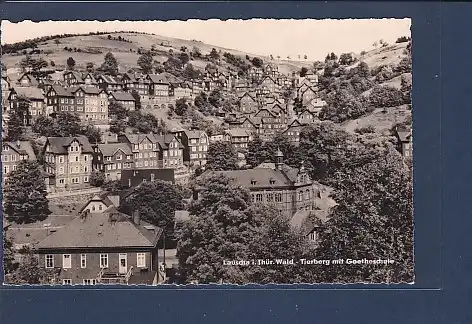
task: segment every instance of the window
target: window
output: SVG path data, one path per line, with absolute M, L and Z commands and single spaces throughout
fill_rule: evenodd
M 303 200 L 303 192 L 301 191 L 299 192 L 298 193 L 298 200 L 301 201 Z
M 84 285 L 95 285 L 96 283 L 96 279 L 84 279 L 83 282 Z
M 103 268 L 108 268 L 108 254 L 100 254 L 100 267 Z
M 314 231 L 309 234 L 309 238 L 311 241 L 316 242 L 318 238 L 318 236 L 317 232 Z
M 268 193 L 266 196 L 267 202 L 272 202 L 274 198 L 274 194 L 272 193 Z
M 5 174 L 9 172 L 9 166 L 7 165 L 5 165 L 3 169 L 3 173 Z
M 71 279 L 63 279 L 62 282 L 63 285 L 71 285 L 72 283 Z
M 262 194 L 256 194 L 256 202 L 262 202 Z
M 88 176 L 84 176 L 84 183 L 88 183 L 89 181 L 89 177 Z
M 116 160 L 122 160 L 122 155 L 118 155 L 117 157 L 116 155 Z
M 84 161 L 87 162 L 88 160 L 88 156 L 86 155 L 84 155 Z
M 68 269 L 71 268 L 71 255 L 69 254 L 64 254 L 63 257 L 63 267 L 64 269 Z
M 54 260 L 53 255 L 46 255 L 45 258 L 45 267 L 48 268 L 54 268 Z
M 64 163 L 64 158 L 65 157 L 61 156 L 59 158 L 59 163 Z
M 81 254 L 81 268 L 86 268 L 86 254 Z
M 137 267 L 144 267 L 146 266 L 145 257 L 145 253 L 137 253 Z
M 276 193 L 275 196 L 275 201 L 278 202 L 282 202 L 282 194 L 280 193 Z

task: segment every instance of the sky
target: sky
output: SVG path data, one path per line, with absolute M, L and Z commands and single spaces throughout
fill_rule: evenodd
M 373 49 L 372 44 L 382 39 L 391 45 L 399 36 L 410 36 L 411 19 L 364 19 L 322 20 L 306 19 L 302 20 L 286 19 L 281 20 L 273 19 L 231 20 L 222 21 L 217 19 L 206 20 L 168 21 L 109 21 L 105 22 L 91 21 L 49 21 L 39 22 L 23 21 L 15 24 L 5 20 L 1 21 L 1 44 L 12 43 L 38 37 L 66 33 L 84 33 L 100 31 L 108 32 L 123 30 L 130 30 L 146 32 L 168 37 L 201 41 L 210 45 L 239 50 L 256 55 L 290 57 L 294 59 L 300 55 L 307 55 L 309 60 L 321 60 L 330 52 L 338 53 L 353 52 L 358 53 L 364 50 Z

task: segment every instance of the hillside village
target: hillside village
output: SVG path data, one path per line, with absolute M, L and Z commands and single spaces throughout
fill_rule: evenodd
M 309 243 L 308 254 L 323 246 L 323 230 L 346 189 L 340 174 L 347 175 L 379 158 L 399 159 L 401 173 L 411 167 L 411 39 L 402 36 L 392 46 L 380 40 L 370 52 L 328 54 L 324 61 L 309 61 L 301 55 L 298 61 L 280 59 L 275 53 L 268 58 L 207 45 L 197 41 L 186 41 L 133 32 L 117 32 L 82 35 L 59 35 L 2 46 L 2 181 L 4 189 L 4 230 L 12 251 L 10 277 L 12 282 L 71 284 L 134 284 L 231 282 L 255 277 L 253 273 L 235 275 L 215 265 L 212 270 L 201 270 L 212 262 L 221 264 L 221 255 L 215 260 L 201 258 L 201 252 L 209 248 L 190 234 L 206 227 L 212 203 L 226 202 L 237 213 L 245 208 L 252 213 L 252 204 L 275 209 L 290 226 L 286 233 L 294 231 Z M 32 279 L 19 275 L 18 270 L 33 266 L 42 270 Z M 25 250 L 38 256 L 25 265 Z M 320 280 L 304 272 L 298 276 L 313 281 Z M 295 255 L 306 248 L 293 245 Z M 269 283 L 285 279 L 269 277 Z M 251 247 L 251 242 L 236 241 Z

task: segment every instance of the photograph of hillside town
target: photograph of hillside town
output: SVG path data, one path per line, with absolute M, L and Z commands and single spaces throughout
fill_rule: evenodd
M 412 172 L 412 61 L 410 19 L 322 20 L 256 20 L 241 21 L 99 22 L 2 22 L 2 156 L 4 284 L 93 285 L 362 283 L 414 283 Z

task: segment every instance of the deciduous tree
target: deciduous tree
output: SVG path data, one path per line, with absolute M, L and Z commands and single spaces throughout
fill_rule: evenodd
M 209 170 L 234 170 L 238 168 L 237 165 L 238 160 L 237 153 L 233 146 L 227 142 L 221 141 L 219 142 L 210 143 L 207 154 L 207 161 L 206 168 Z
M 27 160 L 23 160 L 17 165 L 17 169 L 10 172 L 6 180 L 4 192 L 4 210 L 8 220 L 19 224 L 26 223 L 32 223 L 46 219 L 50 213 L 46 196 L 46 187 L 44 179 L 44 175 L 39 164 L 35 161 Z

